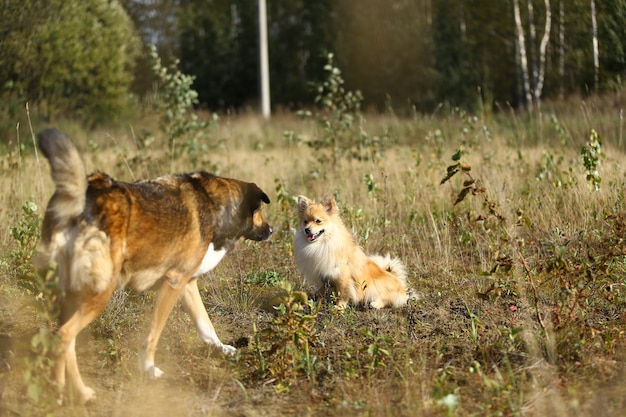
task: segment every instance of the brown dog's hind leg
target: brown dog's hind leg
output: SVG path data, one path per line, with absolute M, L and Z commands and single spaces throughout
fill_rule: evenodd
M 60 345 L 60 353 L 56 365 L 55 374 L 57 384 L 62 393 L 65 382 L 65 373 L 68 372 L 76 397 L 76 402 L 83 404 L 95 398 L 95 392 L 84 384 L 78 368 L 75 349 L 76 337 L 86 326 L 99 316 L 106 306 L 115 288 L 114 282 L 104 292 L 95 295 L 82 293 L 73 293 L 67 294 L 63 302 L 62 323 L 58 333 L 61 340 Z
M 224 355 L 233 355 L 236 350 L 233 346 L 223 344 L 218 337 L 212 324 L 200 295 L 197 282 L 197 278 L 186 284 L 183 301 L 185 310 L 196 325 L 200 337 L 206 344 L 213 345 L 221 349 Z
M 157 345 L 167 320 L 173 308 L 185 287 L 188 277 L 176 276 L 179 274 L 169 273 L 158 292 L 149 333 L 143 344 L 143 349 L 141 357 L 141 363 L 142 369 L 150 379 L 155 379 L 163 376 L 163 371 L 154 365 L 154 361 Z

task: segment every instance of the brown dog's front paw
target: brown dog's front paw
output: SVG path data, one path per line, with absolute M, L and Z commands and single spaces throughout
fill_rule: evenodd
M 164 373 L 164 372 L 157 367 L 153 365 L 151 365 L 144 371 L 146 375 L 149 379 L 157 379 L 161 377 Z

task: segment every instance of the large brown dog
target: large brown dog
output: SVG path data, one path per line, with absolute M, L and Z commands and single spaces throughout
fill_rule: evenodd
M 47 268 L 55 263 L 62 293 L 60 327 L 61 350 L 56 367 L 56 380 L 61 390 L 65 383 L 66 370 L 70 377 L 79 402 L 85 403 L 94 397 L 94 391 L 85 385 L 78 370 L 75 349 L 75 340 L 79 332 L 103 311 L 116 287 L 125 285 L 139 291 L 154 289 L 158 291 L 151 327 L 143 346 L 142 367 L 149 377 L 157 378 L 163 374 L 154 364 L 156 347 L 166 321 L 175 303 L 182 296 L 185 309 L 196 325 L 200 337 L 205 343 L 219 347 L 224 354 L 233 354 L 236 348 L 222 343 L 217 336 L 201 299 L 196 278 L 214 268 L 222 258 L 241 238 L 259 241 L 267 240 L 273 231 L 261 216 L 261 204 L 270 202 L 268 197 L 257 185 L 236 180 L 217 177 L 205 172 L 166 176 L 133 183 L 118 182 L 100 171 L 86 177 L 84 165 L 73 141 L 59 130 L 49 129 L 38 134 L 39 146 L 50 163 L 51 173 L 56 189 L 49 202 L 43 222 L 37 268 Z

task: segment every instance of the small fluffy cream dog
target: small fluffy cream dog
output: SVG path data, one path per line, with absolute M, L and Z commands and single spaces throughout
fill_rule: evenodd
M 367 256 L 356 243 L 354 238 L 342 222 L 335 199 L 331 195 L 324 197 L 319 204 L 303 196 L 298 196 L 298 214 L 299 224 L 294 240 L 294 249 L 295 259 L 299 270 L 304 276 L 306 283 L 317 293 L 323 292 L 324 282 L 330 283 L 339 294 L 338 305 L 343 308 L 350 302 L 356 305 L 363 304 L 378 309 L 385 307 L 398 307 L 406 304 L 410 297 L 414 297 L 413 292 L 407 288 L 407 273 L 400 259 L 388 256 Z

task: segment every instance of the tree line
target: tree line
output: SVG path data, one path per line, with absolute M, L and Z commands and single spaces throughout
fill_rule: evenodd
M 311 105 L 316 93 L 310 86 L 323 78 L 327 52 L 332 52 L 349 89 L 362 91 L 365 105 L 382 110 L 388 107 L 431 111 L 441 103 L 471 108 L 477 105 L 527 107 L 540 105 L 541 100 L 619 89 L 626 69 L 626 0 L 273 0 L 267 2 L 271 94 L 274 107 L 297 108 Z M 2 97 L 41 103 L 53 109 L 106 117 L 120 111 L 136 98 L 150 94 L 155 86 L 146 46 L 154 43 L 166 63 L 180 58 L 180 70 L 195 77 L 193 87 L 198 93 L 200 106 L 216 110 L 258 105 L 259 79 L 257 0 L 5 0 L 0 7 L 0 91 Z

